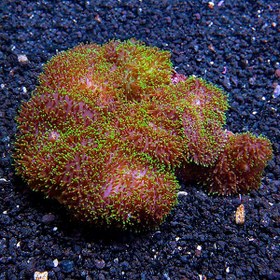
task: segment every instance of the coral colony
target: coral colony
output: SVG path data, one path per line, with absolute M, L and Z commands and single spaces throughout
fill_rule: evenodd
M 266 138 L 254 136 L 250 133 L 236 134 L 224 129 L 226 119 L 225 112 L 228 108 L 227 97 L 221 89 L 199 78 L 192 77 L 187 78 L 173 70 L 169 52 L 145 45 L 137 41 L 129 40 L 124 42 L 112 41 L 103 45 L 92 44 L 82 45 L 58 54 L 48 62 L 39 78 L 39 85 L 28 102 L 23 103 L 18 118 L 18 131 L 15 154 L 16 170 L 26 181 L 32 190 L 42 192 L 48 197 L 56 199 L 70 210 L 76 218 L 103 227 L 136 228 L 159 225 L 176 204 L 179 185 L 177 178 L 181 178 L 185 182 L 195 181 L 204 184 L 208 192 L 226 195 L 248 192 L 259 187 L 263 170 L 272 156 L 271 143 Z

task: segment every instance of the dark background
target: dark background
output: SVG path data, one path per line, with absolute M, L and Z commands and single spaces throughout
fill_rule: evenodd
M 0 4 L 0 279 L 33 279 L 35 271 L 48 271 L 49 279 L 198 279 L 280 279 L 279 218 L 279 192 L 280 178 L 279 133 L 280 72 L 279 1 L 244 1 L 236 0 L 214 1 L 214 8 L 206 1 L 144 1 L 22 1 L 2 0 Z M 187 195 L 179 197 L 179 203 L 165 222 L 156 230 L 140 233 L 99 232 L 94 228 L 74 222 L 60 205 L 28 190 L 27 186 L 15 176 L 11 156 L 16 129 L 15 117 L 21 102 L 29 99 L 37 83 L 37 78 L 44 63 L 59 51 L 65 50 L 83 42 L 104 43 L 111 39 L 128 39 L 133 37 L 150 45 L 171 51 L 174 67 L 180 73 L 199 76 L 218 85 L 228 92 L 231 107 L 228 113 L 227 128 L 235 132 L 249 131 L 267 136 L 273 143 L 274 157 L 267 168 L 260 189 L 242 197 L 246 212 L 246 223 L 242 226 L 235 224 L 234 213 L 241 201 L 239 196 L 225 197 L 210 196 L 199 186 L 181 185 Z M 28 62 L 19 62 L 21 53 L 27 56 Z M 58 260 L 58 266 L 54 266 L 54 260 Z

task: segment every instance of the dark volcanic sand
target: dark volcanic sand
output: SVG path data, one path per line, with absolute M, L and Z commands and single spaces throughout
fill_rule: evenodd
M 226 1 L 214 1 L 214 8 L 210 8 L 207 1 L 164 1 L 160 0 L 154 1 L 29 1 L 1 0 L 0 11 L 0 196 L 0 279 L 33 279 L 35 271 L 48 271 L 49 279 L 225 279 L 280 279 L 279 216 L 280 157 L 279 153 L 280 125 L 279 111 L 280 73 L 279 5 L 277 0 Z M 70 221 L 70 217 L 60 205 L 28 190 L 27 186 L 14 175 L 11 152 L 16 126 L 14 119 L 21 102 L 28 99 L 37 82 L 37 77 L 42 69 L 42 65 L 58 51 L 65 50 L 82 42 L 104 43 L 110 39 L 127 39 L 132 37 L 143 41 L 150 45 L 154 45 L 172 52 L 172 59 L 177 71 L 186 75 L 197 75 L 217 84 L 229 93 L 231 108 L 228 113 L 227 128 L 235 132 L 250 131 L 256 134 L 265 134 L 273 143 L 274 157 L 267 168 L 260 189 L 242 197 L 246 212 L 246 223 L 242 226 L 235 224 L 234 213 L 240 202 L 239 196 L 225 197 L 209 196 L 203 189 L 194 185 L 183 185 L 181 190 L 188 194 L 180 197 L 178 205 L 159 229 L 140 234 L 126 233 L 99 232 L 93 228 Z M 29 62 L 19 62 L 20 54 L 26 55 Z

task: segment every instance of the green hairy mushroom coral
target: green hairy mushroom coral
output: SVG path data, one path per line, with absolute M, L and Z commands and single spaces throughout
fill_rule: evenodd
M 130 40 L 122 42 L 113 40 L 103 45 L 91 44 L 81 44 L 74 48 L 56 55 L 44 66 L 44 70 L 39 79 L 39 83 L 30 100 L 22 104 L 17 120 L 18 126 L 14 157 L 17 174 L 21 175 L 32 190 L 44 193 L 46 197 L 54 198 L 67 207 L 78 220 L 86 221 L 101 227 L 136 228 L 159 225 L 171 211 L 177 200 L 177 193 L 179 188 L 178 175 L 182 180 L 204 182 L 209 192 L 224 194 L 245 193 L 259 187 L 263 170 L 272 155 L 271 143 L 267 138 L 254 136 L 250 133 L 234 134 L 223 128 L 226 122 L 225 113 L 228 107 L 227 96 L 221 89 L 199 78 L 187 77 L 174 71 L 170 58 L 170 53 L 134 40 Z

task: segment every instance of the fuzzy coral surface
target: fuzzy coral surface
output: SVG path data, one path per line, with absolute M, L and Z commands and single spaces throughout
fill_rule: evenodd
M 175 72 L 170 61 L 170 53 L 154 47 L 149 47 L 137 41 L 130 40 L 124 42 L 112 41 L 101 46 L 96 44 L 80 45 L 70 50 L 58 54 L 47 63 L 39 79 L 40 83 L 30 100 L 22 105 L 18 118 L 18 133 L 14 157 L 17 171 L 33 190 L 43 192 L 47 197 L 54 198 L 70 209 L 77 218 L 100 226 L 117 227 L 121 228 L 158 225 L 164 220 L 176 203 L 179 186 L 176 176 L 186 181 L 195 181 L 205 183 L 209 191 L 222 194 L 243 193 L 259 187 L 263 169 L 272 155 L 271 143 L 264 137 L 256 137 L 248 133 L 236 135 L 225 130 L 225 113 L 228 107 L 227 96 L 222 90 L 199 78 L 192 77 L 188 78 Z

